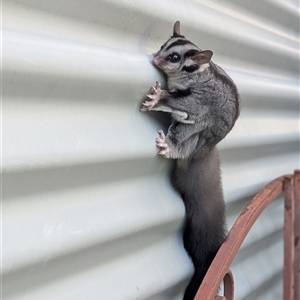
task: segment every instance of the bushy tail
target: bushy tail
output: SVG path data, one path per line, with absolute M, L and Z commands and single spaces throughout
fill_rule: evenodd
M 207 271 L 219 248 L 224 241 L 226 232 L 225 227 L 225 208 L 221 180 L 218 154 L 217 149 L 214 148 L 203 157 L 184 160 L 178 160 L 172 176 L 172 182 L 175 188 L 181 195 L 185 205 L 186 213 L 186 222 L 184 235 L 183 239 L 185 248 L 191 259 L 195 268 L 195 272 L 185 292 L 184 300 L 193 300 L 202 281 Z

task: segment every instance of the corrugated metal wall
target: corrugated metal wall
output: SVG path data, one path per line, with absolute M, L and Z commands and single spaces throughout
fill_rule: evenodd
M 180 230 L 183 222 L 184 208 L 180 198 L 171 188 L 168 178 L 169 161 L 156 156 L 155 144 L 156 128 L 162 126 L 157 114 L 141 114 L 138 110 L 139 104 L 151 85 L 158 79 L 163 80 L 157 70 L 151 65 L 149 54 L 155 51 L 171 35 L 173 22 L 180 19 L 182 32 L 200 47 L 214 50 L 214 62 L 222 66 L 234 79 L 240 91 L 242 102 L 242 114 L 233 131 L 220 145 L 225 195 L 228 206 L 228 224 L 232 224 L 240 211 L 259 188 L 278 175 L 292 172 L 299 164 L 299 104 L 298 100 L 299 52 L 298 1 L 269 0 L 259 1 L 169 1 L 117 0 L 113 1 L 75 0 L 44 1 L 40 0 L 3 0 L 2 64 L 2 217 L 3 299 L 71 299 L 133 300 L 138 299 L 180 299 L 193 268 L 182 246 Z M 263 215 L 245 242 L 233 265 L 233 270 L 236 280 L 236 300 L 280 299 L 282 260 L 282 204 L 279 198 Z

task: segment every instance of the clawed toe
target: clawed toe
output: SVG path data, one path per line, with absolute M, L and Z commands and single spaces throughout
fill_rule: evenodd
M 169 146 L 167 144 L 161 141 L 157 141 L 156 144 L 158 147 L 162 148 L 166 148 Z
M 156 93 L 157 91 L 156 87 L 152 86 L 151 89 L 152 92 Z
M 163 130 L 158 129 L 157 132 L 159 134 L 159 138 L 163 140 L 165 140 L 165 135 L 163 131 Z
M 142 103 L 144 104 L 143 105 L 147 107 L 150 107 L 152 105 L 151 101 L 146 101 Z
M 147 97 L 151 99 L 151 100 L 155 100 L 156 99 L 156 95 L 151 94 L 147 94 Z
M 160 155 L 164 155 L 168 153 L 168 149 L 164 149 L 162 150 L 161 150 L 157 153 Z

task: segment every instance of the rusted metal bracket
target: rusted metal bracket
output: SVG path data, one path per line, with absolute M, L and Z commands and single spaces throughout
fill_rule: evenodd
M 294 184 L 294 237 L 293 241 L 294 249 L 294 263 L 293 270 L 294 280 L 293 284 L 294 296 L 294 300 L 296 300 L 300 299 L 300 170 L 295 171 L 295 172 L 293 184 Z
M 242 243 L 250 230 L 257 219 L 269 204 L 283 191 L 285 196 L 284 228 L 284 300 L 300 300 L 300 232 L 300 170 L 296 170 L 294 174 L 282 176 L 272 181 L 259 191 L 242 212 L 232 227 L 227 236 L 225 241 L 220 248 L 207 273 L 194 299 L 195 300 L 234 300 L 234 281 L 233 276 L 230 270 L 230 266 Z M 224 284 L 224 296 L 217 295 L 217 291 L 223 280 Z

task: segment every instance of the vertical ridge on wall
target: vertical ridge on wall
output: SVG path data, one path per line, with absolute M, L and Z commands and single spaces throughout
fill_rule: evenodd
M 163 120 L 164 115 L 140 114 L 138 107 L 144 96 L 157 79 L 165 83 L 164 78 L 152 65 L 150 56 L 170 35 L 174 21 L 179 18 L 184 35 L 204 49 L 213 49 L 213 60 L 227 71 L 239 87 L 242 105 L 241 115 L 233 130 L 219 146 L 221 156 L 224 191 L 227 204 L 228 226 L 232 224 L 241 210 L 264 184 L 283 173 L 291 173 L 299 164 L 299 3 L 295 1 L 242 1 L 235 0 L 161 1 L 81 0 L 71 1 L 3 0 L 2 39 L 2 253 L 2 300 L 40 299 L 179 300 L 192 273 L 192 266 L 182 245 L 181 230 L 184 220 L 184 207 L 180 198 L 172 188 L 168 177 L 172 162 L 157 156 L 154 143 L 157 127 L 166 129 L 168 118 Z M 247 238 L 232 266 L 236 282 L 236 299 L 281 299 L 282 243 L 283 207 L 279 198 L 261 217 Z

